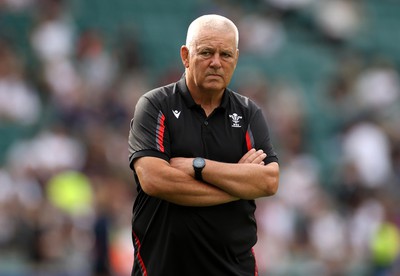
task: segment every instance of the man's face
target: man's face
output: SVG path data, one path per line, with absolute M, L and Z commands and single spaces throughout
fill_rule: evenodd
M 188 58 L 186 63 L 188 80 L 193 82 L 196 87 L 201 91 L 223 91 L 229 84 L 235 69 L 237 62 L 239 53 L 236 44 L 235 35 L 233 31 L 225 31 L 210 29 L 202 30 L 189 48 Z

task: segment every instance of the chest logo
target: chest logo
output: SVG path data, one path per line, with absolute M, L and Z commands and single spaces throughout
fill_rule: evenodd
M 178 119 L 181 113 L 181 111 L 176 110 L 172 110 L 173 113 L 176 118 Z
M 239 114 L 234 113 L 228 116 L 231 118 L 232 122 L 231 128 L 232 127 L 239 128 L 241 127 L 240 122 L 240 121 L 242 118 L 242 116 L 237 115 Z

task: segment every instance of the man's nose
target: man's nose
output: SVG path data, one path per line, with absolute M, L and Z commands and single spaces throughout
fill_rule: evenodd
M 211 61 L 210 66 L 214 68 L 218 68 L 221 67 L 221 57 L 219 53 L 215 53 L 212 57 Z

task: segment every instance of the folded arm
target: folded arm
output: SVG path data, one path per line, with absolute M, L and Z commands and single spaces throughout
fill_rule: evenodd
M 206 166 L 203 171 L 203 180 L 219 188 L 234 196 L 244 199 L 255 199 L 261 197 L 269 196 L 273 195 L 277 192 L 279 179 L 279 167 L 278 163 L 274 162 L 262 166 L 248 163 L 242 164 L 241 163 L 235 164 L 217 162 L 210 160 L 206 160 Z
M 279 165 L 275 161 L 265 165 L 262 161 L 267 155 L 260 150 L 256 151 L 252 149 L 242 157 L 238 163 L 224 163 L 206 159 L 206 165 L 202 172 L 202 176 L 204 181 L 218 188 L 235 197 L 243 199 L 255 199 L 261 197 L 274 195 L 277 191 L 279 183 Z M 178 168 L 193 177 L 194 173 L 192 167 L 191 169 L 192 158 L 174 158 L 171 161 L 172 166 Z
M 221 204 L 241 199 L 252 199 L 263 196 L 268 196 L 274 194 L 277 190 L 279 170 L 277 163 L 272 163 L 265 166 L 262 161 L 266 156 L 262 151 L 251 150 L 245 154 L 237 164 L 223 163 L 210 160 L 206 160 L 206 166 L 203 171 L 203 178 L 205 182 L 195 180 L 192 164 L 193 158 L 172 158 L 169 164 L 167 161 L 154 157 L 142 157 L 135 160 L 134 167 L 140 181 L 143 191 L 152 196 L 160 198 L 179 205 L 196 206 L 208 206 Z
M 216 187 L 200 181 L 195 180 L 193 177 L 176 168 L 172 167 L 167 161 L 156 157 L 141 157 L 134 162 L 134 167 L 140 181 L 141 186 L 144 192 L 151 196 L 157 197 L 176 204 L 190 206 L 209 206 L 221 204 L 237 200 L 238 198 L 231 195 Z

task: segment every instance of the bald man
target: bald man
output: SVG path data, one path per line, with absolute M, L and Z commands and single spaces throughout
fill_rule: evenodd
M 251 100 L 227 88 L 237 65 L 239 54 L 238 44 L 239 38 L 238 29 L 232 21 L 220 15 L 205 15 L 193 20 L 188 29 L 186 43 L 180 50 L 181 59 L 185 69 L 182 78 L 176 82 L 147 92 L 139 100 L 136 106 L 129 135 L 129 164 L 134 173 L 138 194 L 133 207 L 132 234 L 134 249 L 134 261 L 132 275 L 166 276 L 257 275 L 257 267 L 253 249 L 257 239 L 257 228 L 254 214 L 256 207 L 254 199 L 274 195 L 278 189 L 279 175 L 278 159 L 270 140 L 268 127 L 261 109 Z

